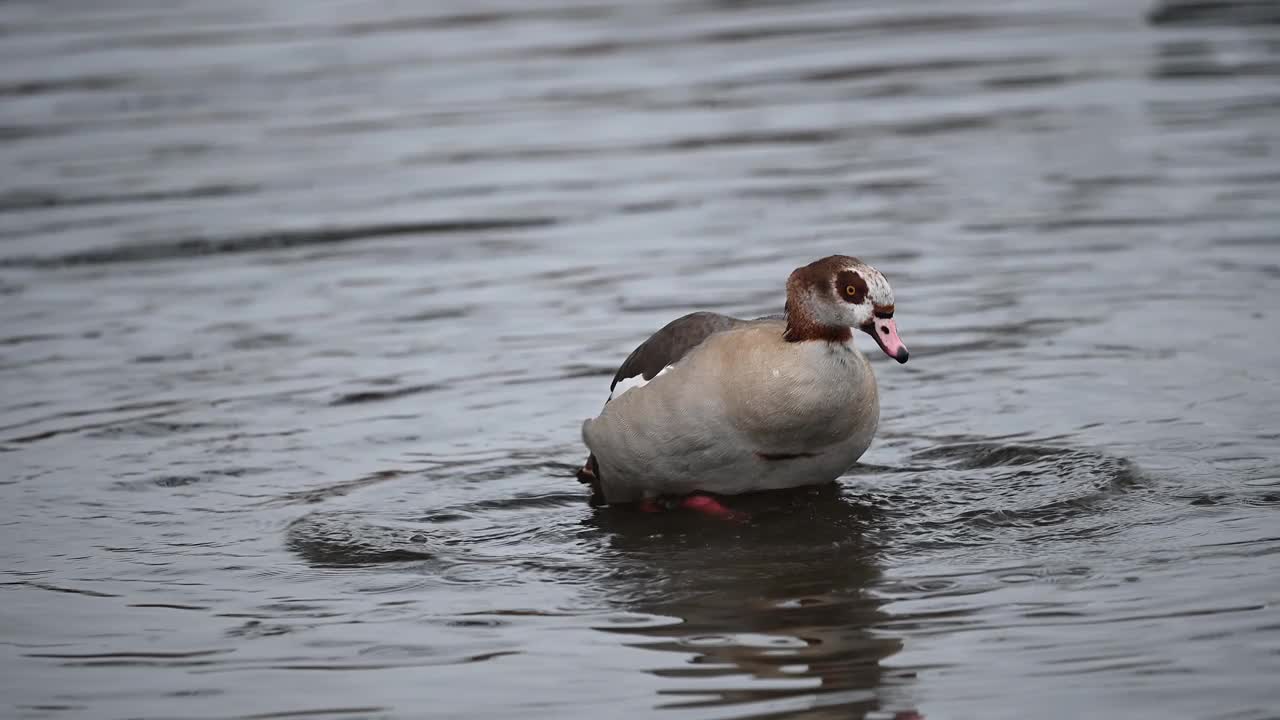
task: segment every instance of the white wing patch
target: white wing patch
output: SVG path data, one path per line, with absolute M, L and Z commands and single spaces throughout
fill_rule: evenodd
M 668 365 L 661 370 L 653 379 L 646 380 L 642 374 L 629 378 L 625 378 L 618 381 L 608 399 L 613 400 L 629 390 L 642 387 L 646 385 L 653 380 L 670 370 L 674 366 Z

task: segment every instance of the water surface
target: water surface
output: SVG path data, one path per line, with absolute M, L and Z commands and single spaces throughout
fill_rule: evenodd
M 596 718 L 893 718 L 1275 718 L 1280 711 L 1280 340 L 1275 332 L 1280 282 L 1280 25 L 1199 5 L 1157 11 L 1141 2 L 805 2 L 508 0 L 504 2 L 16 2 L 0 4 L 0 636 L 0 715 L 19 718 Z M 865 257 L 893 281 L 909 365 L 873 357 L 881 388 L 882 430 L 862 465 L 834 486 L 736 503 L 754 516 L 746 526 L 591 509 L 571 474 L 584 455 L 577 428 L 603 403 L 614 367 L 648 332 L 694 308 L 753 316 L 778 311 L 790 269 L 836 251 Z

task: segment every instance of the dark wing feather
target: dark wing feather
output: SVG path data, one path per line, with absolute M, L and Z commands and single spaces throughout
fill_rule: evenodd
M 611 392 L 618 382 L 624 379 L 643 375 L 645 380 L 650 380 L 666 367 L 673 364 L 712 334 L 743 324 L 747 321 L 716 313 L 703 311 L 692 313 L 676 319 L 659 330 L 634 350 L 622 364 L 614 377 L 610 387 Z

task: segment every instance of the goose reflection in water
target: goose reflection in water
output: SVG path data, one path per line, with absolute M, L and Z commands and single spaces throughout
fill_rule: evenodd
M 735 710 L 810 718 L 886 717 L 906 719 L 920 717 L 895 697 L 908 691 L 911 675 L 885 669 L 881 663 L 903 648 L 900 640 L 874 630 L 886 617 L 872 587 L 880 576 L 876 548 L 867 535 L 875 526 L 877 511 L 832 485 L 741 498 L 754 519 L 749 525 L 708 521 L 691 513 L 599 512 L 583 521 L 606 534 L 609 551 L 601 561 L 614 565 L 619 583 L 609 593 L 631 613 L 671 620 L 634 627 L 610 627 L 602 629 L 637 637 L 637 646 L 684 657 L 656 658 L 654 674 L 672 681 L 658 705 L 665 708 L 736 706 Z

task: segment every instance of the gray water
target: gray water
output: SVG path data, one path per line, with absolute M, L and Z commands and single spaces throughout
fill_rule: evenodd
M 892 718 L 1280 718 L 1280 305 L 1280 26 L 1250 14 L 1129 2 L 745 2 L 730 0 L 295 1 L 11 0 L 0 7 L 0 717 L 22 718 Z M 909 365 L 873 357 L 881 388 L 882 431 L 861 465 L 833 487 L 734 502 L 750 524 L 592 508 L 572 474 L 585 455 L 577 428 L 603 404 L 614 367 L 652 330 L 695 308 L 752 316 L 778 311 L 789 270 L 832 252 L 863 256 L 892 279 Z

